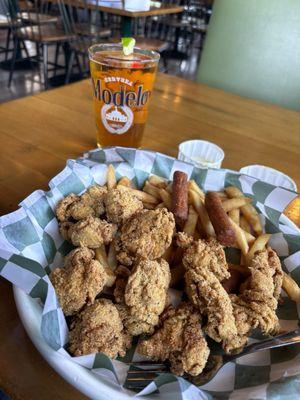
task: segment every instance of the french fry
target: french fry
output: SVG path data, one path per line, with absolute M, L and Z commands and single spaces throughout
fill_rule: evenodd
M 144 208 L 150 210 L 154 210 L 156 207 L 156 205 L 154 204 L 147 203 L 143 202 L 143 204 Z
M 228 198 L 227 194 L 223 191 L 218 191 L 220 192 L 216 192 L 222 201 L 228 200 Z
M 182 264 L 179 264 L 170 269 L 171 275 L 170 287 L 176 286 L 179 282 L 183 280 L 183 275 L 184 277 L 185 270 Z
M 157 187 L 161 189 L 161 188 L 165 189 L 167 187 L 167 183 L 164 179 L 159 177 L 155 175 L 152 175 L 148 180 L 150 184 Z
M 183 231 L 184 232 L 191 236 L 194 236 L 197 224 L 198 216 L 198 215 L 193 206 L 189 206 L 188 218 L 184 226 Z
M 243 231 L 245 236 L 248 243 L 249 244 L 251 244 L 251 246 L 256 239 L 252 234 L 246 231 L 241 228 Z
M 235 198 L 227 199 L 222 202 L 222 206 L 225 212 L 228 212 L 232 210 L 239 209 L 239 208 L 248 204 L 251 203 L 252 200 L 250 198 L 244 197 L 242 198 Z
M 114 189 L 116 187 L 117 183 L 115 174 L 115 170 L 112 164 L 111 163 L 108 167 L 107 172 L 107 186 L 108 190 Z
M 284 272 L 283 273 L 283 280 L 282 287 L 286 293 L 290 298 L 292 300 L 298 303 L 299 301 L 300 303 L 300 289 L 298 285 L 291 276 L 290 276 Z
M 241 265 L 247 268 L 247 263 L 246 258 L 241 252 L 240 263 Z
M 250 265 L 249 264 L 253 258 L 256 252 L 261 251 L 266 247 L 266 245 L 268 242 L 271 235 L 269 234 L 263 234 L 259 236 L 258 236 L 255 241 L 252 245 L 246 257 L 246 261 L 248 265 Z
M 193 236 L 195 241 L 196 240 L 197 240 L 201 238 L 201 236 L 198 230 L 196 229 Z M 198 227 L 198 218 L 197 221 L 196 227 Z
M 167 185 L 166 190 L 167 192 L 171 194 L 172 194 L 173 188 L 172 190 L 173 183 L 171 182 Z
M 131 182 L 129 178 L 127 177 L 123 177 L 118 181 L 117 186 L 122 186 L 131 187 Z
M 153 196 L 140 190 L 134 189 L 130 187 L 122 186 L 122 189 L 131 191 L 131 193 L 141 200 L 144 203 L 152 204 L 157 205 L 159 202 L 159 200 Z
M 159 204 L 155 206 L 155 209 L 160 209 L 166 207 L 164 203 L 165 202 L 163 202 L 159 203 Z
M 249 223 L 243 215 L 240 215 L 240 227 L 245 231 L 251 234 L 251 227 Z
M 259 216 L 255 208 L 252 204 L 248 204 L 241 207 L 241 211 L 242 213 L 253 228 L 254 232 L 259 236 L 262 232 L 262 226 L 260 221 Z M 233 186 L 225 188 L 226 195 L 227 194 L 230 198 L 234 198 L 236 197 L 238 198 L 245 197 L 241 191 L 237 188 Z
M 231 218 L 230 220 L 231 224 L 235 232 L 236 240 L 237 244 L 241 251 L 243 255 L 245 255 L 247 254 L 249 250 L 249 246 L 244 232 Z
M 201 221 L 201 226 L 208 238 L 209 237 L 215 237 L 215 233 L 214 229 L 210 220 L 203 202 L 198 192 L 193 191 L 195 190 L 189 190 L 189 195 L 191 199 L 192 204 L 199 216 L 199 220 Z
M 103 244 L 101 247 L 95 249 L 95 256 L 96 260 L 97 260 L 105 267 L 109 267 L 108 259 L 107 256 L 106 252 L 105 247 Z
M 112 269 L 109 264 L 106 252 L 105 247 L 103 244 L 102 246 L 96 249 L 95 250 L 95 254 L 96 258 L 101 264 L 104 268 L 107 276 L 106 284 L 104 284 L 108 287 L 110 287 L 114 284 L 116 277 Z
M 108 254 L 107 258 L 108 264 L 112 270 L 115 270 L 117 266 L 117 262 L 115 246 L 114 242 L 111 242 L 109 246 Z
M 153 196 L 159 200 L 160 200 L 160 197 L 159 188 L 150 184 L 147 180 L 143 188 L 143 191 Z
M 243 282 L 244 278 L 243 273 L 242 275 L 240 271 L 233 269 L 232 269 L 228 272 L 230 272 L 230 277 L 227 279 L 222 281 L 222 285 L 223 287 L 229 295 L 230 294 L 237 293 L 242 282 Z
M 205 198 L 205 194 L 204 193 L 195 181 L 196 180 L 190 180 L 188 183 L 188 189 L 191 190 L 195 191 L 199 195 L 202 200 L 203 202 Z
M 159 189 L 160 197 L 163 202 L 166 208 L 167 206 L 168 210 L 170 210 L 172 206 L 172 202 L 170 193 L 169 193 L 164 189 Z
M 229 270 L 235 270 L 239 272 L 243 275 L 245 276 L 249 276 L 250 272 L 248 268 L 243 265 L 232 264 L 230 263 L 228 264 Z
M 237 207 L 236 209 L 234 209 L 228 212 L 228 216 L 238 225 L 239 225 L 240 219 L 240 211 Z

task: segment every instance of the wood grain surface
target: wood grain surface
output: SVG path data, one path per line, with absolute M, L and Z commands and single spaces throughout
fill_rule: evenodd
M 151 102 L 143 147 L 176 156 L 178 143 L 190 139 L 203 139 L 213 141 L 224 149 L 225 153 L 224 167 L 236 169 L 249 164 L 265 164 L 281 170 L 291 176 L 300 188 L 300 113 L 247 99 L 205 86 L 177 78 L 159 74 Z M 2 147 L 0 162 L 0 209 L 1 215 L 14 210 L 22 199 L 36 189 L 47 189 L 47 182 L 64 167 L 67 158 L 76 158 L 84 152 L 95 147 L 95 128 L 93 115 L 91 86 L 89 81 L 85 80 L 71 85 L 0 105 L 0 139 Z M 9 283 L 0 280 L 0 296 L 0 386 L 14 399 L 30 400 L 77 399 L 86 398 L 61 379 L 46 363 L 35 349 L 26 335 L 18 318 Z

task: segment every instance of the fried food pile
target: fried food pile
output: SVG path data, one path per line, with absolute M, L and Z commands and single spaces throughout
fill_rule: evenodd
M 50 279 L 55 289 L 61 307 L 68 320 L 70 331 L 69 352 L 76 356 L 97 352 L 102 352 L 112 358 L 123 356 L 131 346 L 133 337 L 138 336 L 137 350 L 139 354 L 153 360 L 169 362 L 172 373 L 180 376 L 186 374 L 197 376 L 203 371 L 210 354 L 207 337 L 220 344 L 226 352 L 238 352 L 245 346 L 252 329 L 259 328 L 261 333 L 275 335 L 280 329 L 276 311 L 284 276 L 278 256 L 267 244 L 270 235 L 263 233 L 258 214 L 248 198 L 235 187 L 226 188 L 224 192 L 212 192 L 205 194 L 193 180 L 188 181 L 186 173 L 176 171 L 172 183 L 153 175 L 146 181 L 143 190 L 134 189 L 128 178 L 124 177 L 117 182 L 113 167 L 108 166 L 107 186 L 92 185 L 83 195 L 70 194 L 60 201 L 55 210 L 62 236 L 75 247 L 65 258 L 63 266 L 52 271 Z M 235 248 L 240 254 L 240 264 L 228 264 L 225 253 L 225 247 Z M 182 290 L 184 300 L 175 307 L 170 303 L 169 288 Z

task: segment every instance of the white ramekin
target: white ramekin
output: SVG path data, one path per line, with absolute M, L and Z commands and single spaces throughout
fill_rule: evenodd
M 240 170 L 241 173 L 249 175 L 258 179 L 265 182 L 272 184 L 276 186 L 280 186 L 297 192 L 297 186 L 293 179 L 281 172 L 273 168 L 261 165 L 250 165 L 242 168 Z
M 223 160 L 225 156 L 224 151 L 219 147 L 213 143 L 207 141 L 201 140 L 191 140 L 183 142 L 179 145 L 178 159 L 187 162 L 191 163 L 198 167 L 203 168 L 220 168 Z

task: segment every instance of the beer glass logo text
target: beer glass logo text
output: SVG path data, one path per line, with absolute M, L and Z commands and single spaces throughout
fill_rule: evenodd
M 128 82 L 121 82 L 124 84 L 120 86 L 120 90 L 114 91 L 107 88 L 103 88 L 101 80 L 97 79 L 92 79 L 94 94 L 95 98 L 100 101 L 107 105 L 112 104 L 118 107 L 123 107 L 125 106 L 130 108 L 135 107 L 144 107 L 147 103 L 151 95 L 151 91 L 149 90 L 143 91 L 143 85 L 138 85 L 136 91 L 131 90 L 127 91 L 125 85 Z M 124 81 L 124 79 L 121 80 Z

